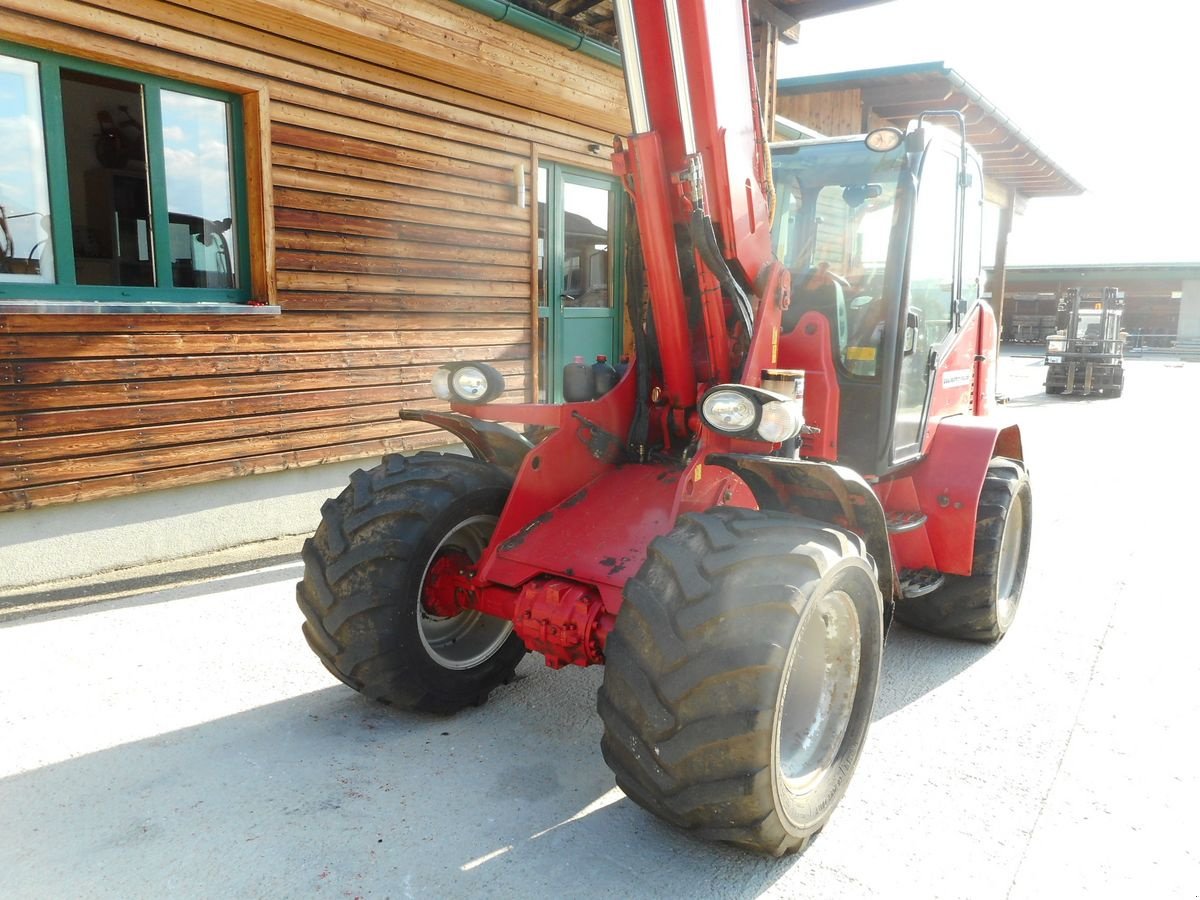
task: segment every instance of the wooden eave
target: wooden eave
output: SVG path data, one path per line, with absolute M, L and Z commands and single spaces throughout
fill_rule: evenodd
M 616 31 L 611 0 L 507 0 L 512 4 L 577 31 L 586 36 L 616 46 Z M 784 32 L 804 20 L 879 4 L 890 0 L 752 0 L 752 9 L 758 19 L 769 22 Z
M 779 96 L 859 90 L 864 111 L 879 120 L 904 128 L 925 110 L 959 110 L 965 118 L 968 139 L 981 156 L 986 174 L 1022 197 L 1067 196 L 1082 194 L 1085 188 L 1051 159 L 1009 118 L 957 73 L 940 62 L 786 79 L 779 81 Z

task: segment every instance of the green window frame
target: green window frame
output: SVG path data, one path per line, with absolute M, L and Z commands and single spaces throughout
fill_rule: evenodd
M 53 251 L 54 283 L 0 279 L 0 314 L 4 313 L 4 301 L 59 301 L 132 304 L 143 303 L 247 303 L 252 296 L 243 108 L 239 95 L 16 44 L 0 41 L 0 55 L 36 64 L 49 198 L 49 234 Z M 63 71 L 128 82 L 141 90 L 149 207 L 149 251 L 153 259 L 154 285 L 82 284 L 78 280 L 62 90 Z M 174 282 L 162 96 L 164 92 L 215 101 L 225 104 L 232 228 L 228 229 L 235 247 L 230 259 L 236 281 L 233 287 L 176 286 Z

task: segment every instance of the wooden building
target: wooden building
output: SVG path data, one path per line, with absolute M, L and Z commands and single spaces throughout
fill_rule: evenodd
M 1200 263 L 1131 263 L 1048 266 L 1009 267 L 1001 334 L 1008 340 L 1035 340 L 1045 337 L 1044 333 L 1034 335 L 1031 327 L 1033 318 L 1052 324 L 1058 301 L 1070 287 L 1093 289 L 1109 286 L 1120 288 L 1126 296 L 1122 325 L 1140 347 L 1170 348 L 1183 339 L 1200 337 L 1194 325 L 1189 330 L 1186 303 L 1200 309 Z
M 514 396 L 525 397 L 534 375 L 533 336 L 538 173 L 607 173 L 607 146 L 627 127 L 623 83 L 602 47 L 590 56 L 487 18 L 448 0 L 344 4 L 296 0 L 125 0 L 116 4 L 55 0 L 6 0 L 0 23 L 6 89 L 22 89 L 29 101 L 18 115 L 41 120 L 48 155 L 51 197 L 6 202 L 14 246 L 0 289 L 0 510 L 101 497 L 443 443 L 443 436 L 396 419 L 401 403 L 430 400 L 428 380 L 436 364 L 464 357 L 492 360 L 505 374 Z M 179 279 L 180 256 L 158 265 L 162 251 L 177 252 L 180 213 L 216 222 L 232 216 L 230 261 L 209 269 L 204 283 Z M 234 202 L 206 216 L 205 196 L 157 198 L 222 189 L 215 178 L 170 171 L 174 159 L 213 151 L 204 142 L 228 147 L 218 160 Z M 17 236 L 18 216 L 49 211 L 58 275 L 33 271 L 46 252 Z M 183 119 L 169 110 L 211 103 L 221 135 L 198 135 L 195 146 L 171 143 Z M 146 153 L 112 150 L 105 160 L 105 120 L 115 124 L 114 148 L 146 131 Z M 156 210 L 169 200 L 171 225 L 160 240 L 146 240 Z M 56 190 L 52 179 L 68 167 L 89 179 L 85 189 Z M 63 99 L 54 107 L 52 79 Z M 73 250 L 75 272 L 62 263 Z
M 629 128 L 610 0 L 354 0 L 5 0 L 0 19 L 0 337 L 0 537 L 22 533 L 19 511 L 159 491 L 442 444 L 445 434 L 396 418 L 403 404 L 431 405 L 429 378 L 438 364 L 462 358 L 490 360 L 506 375 L 510 399 L 556 396 L 555 373 L 565 352 L 612 352 L 620 347 L 620 286 L 612 277 L 621 241 L 622 195 L 607 162 L 613 138 Z M 805 16 L 869 5 L 877 0 L 754 0 L 764 79 L 769 83 L 776 36 Z

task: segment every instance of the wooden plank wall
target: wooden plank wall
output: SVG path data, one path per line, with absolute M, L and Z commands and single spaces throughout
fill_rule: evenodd
M 776 101 L 776 110 L 779 115 L 812 128 L 826 136 L 858 134 L 863 130 L 861 90 L 847 89 L 841 91 L 801 94 L 790 94 L 779 92 Z
M 427 387 L 439 363 L 463 358 L 491 360 L 508 378 L 508 399 L 523 400 L 531 386 L 531 279 L 535 204 L 517 205 L 519 179 L 530 185 L 538 157 L 606 171 L 607 163 L 588 147 L 627 129 L 623 87 L 616 69 L 465 11 L 447 0 L 357 0 L 353 7 L 335 0 L 124 0 L 117 11 L 104 1 L 6 0 L 0 38 L 235 91 L 246 98 L 256 248 L 255 292 L 282 305 L 282 316 L 72 316 L 0 315 L 0 511 L 121 494 L 441 444 L 445 434 L 396 420 L 403 405 L 437 406 Z

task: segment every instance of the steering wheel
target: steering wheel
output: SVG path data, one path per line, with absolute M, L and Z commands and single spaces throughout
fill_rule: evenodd
M 833 271 L 829 263 L 823 261 L 808 270 L 808 274 L 803 283 L 803 287 L 808 290 L 812 290 L 828 284 L 836 283 L 841 286 L 843 290 L 848 290 L 851 286 L 850 282 L 843 276 Z

